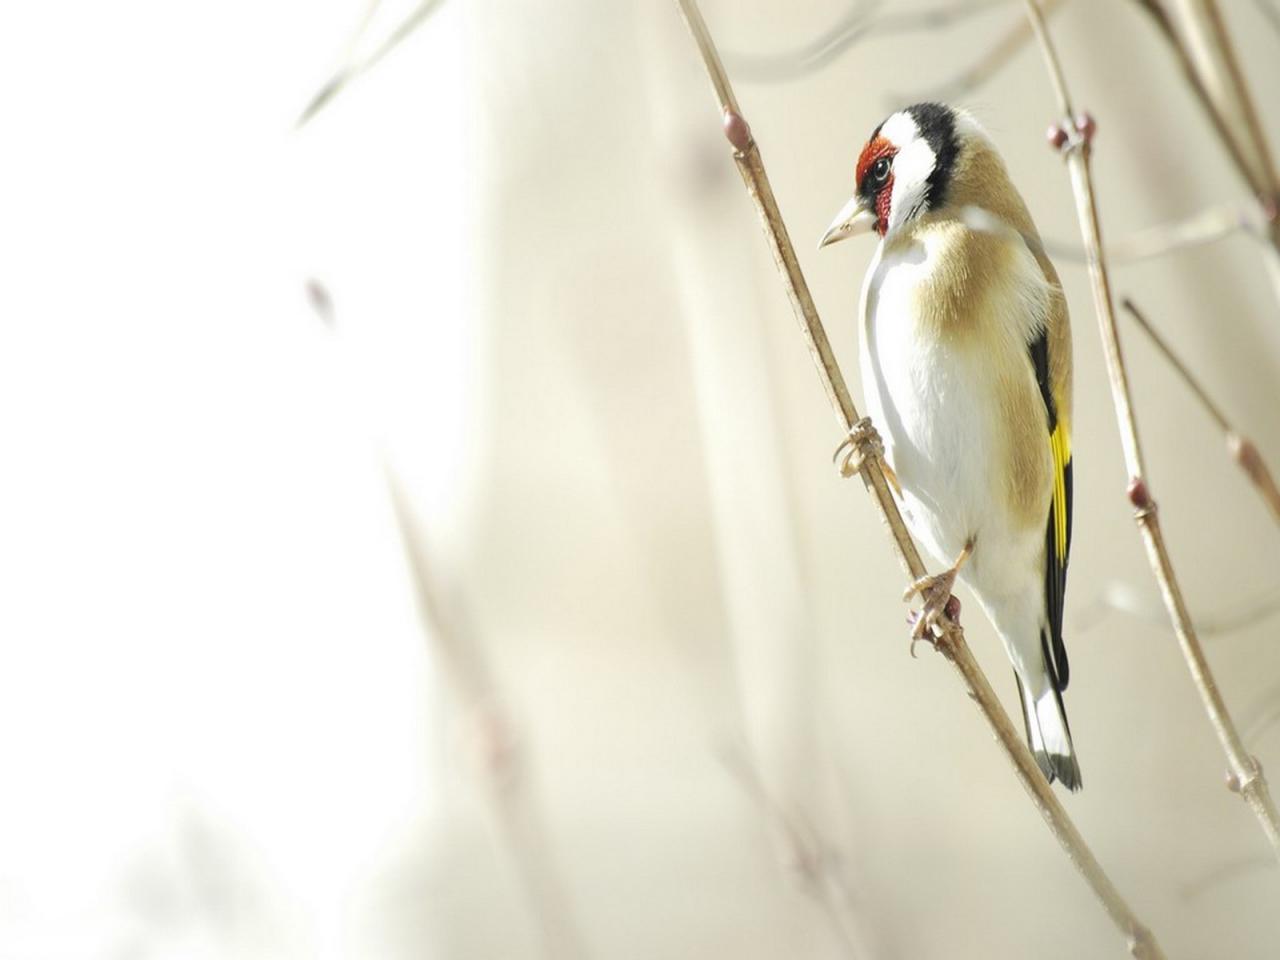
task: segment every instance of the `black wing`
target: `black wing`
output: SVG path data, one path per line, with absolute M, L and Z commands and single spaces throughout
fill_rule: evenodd
M 1053 672 L 1058 692 L 1066 689 L 1069 678 L 1069 667 L 1062 635 L 1066 576 L 1070 549 L 1072 506 L 1072 460 L 1070 439 L 1066 424 L 1058 419 L 1057 402 L 1051 385 L 1047 334 L 1043 331 L 1029 346 L 1030 356 L 1047 414 L 1048 440 L 1053 457 L 1053 494 L 1047 521 L 1045 575 L 1046 612 L 1050 630 L 1046 645 L 1046 660 Z

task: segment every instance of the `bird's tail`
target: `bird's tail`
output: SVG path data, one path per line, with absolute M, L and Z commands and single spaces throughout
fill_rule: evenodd
M 1046 668 L 1040 691 L 1035 691 L 1018 677 L 1018 687 L 1022 705 L 1028 742 L 1037 763 L 1050 783 L 1057 779 L 1072 792 L 1081 788 L 1082 780 L 1060 692 L 1051 672 Z

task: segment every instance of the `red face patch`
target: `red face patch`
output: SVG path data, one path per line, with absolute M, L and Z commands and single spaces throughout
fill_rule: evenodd
M 857 192 L 870 199 L 874 198 L 873 203 L 877 219 L 875 231 L 882 236 L 887 232 L 894 178 L 891 172 L 883 184 L 873 186 L 865 182 L 875 164 L 882 159 L 892 160 L 898 151 L 891 141 L 882 136 L 877 135 L 863 148 L 857 163 L 855 175 Z
M 894 178 L 892 172 L 883 186 L 876 195 L 875 208 L 877 219 L 875 227 L 876 232 L 882 236 L 887 232 L 891 203 Z

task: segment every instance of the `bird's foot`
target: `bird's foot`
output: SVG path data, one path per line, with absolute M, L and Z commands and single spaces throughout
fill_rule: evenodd
M 958 624 L 960 602 L 952 593 L 959 571 L 972 553 L 973 541 L 969 540 L 951 568 L 938 574 L 922 577 L 909 586 L 903 596 L 904 602 L 919 594 L 923 602 L 921 610 L 910 615 L 908 619 L 913 626 L 910 650 L 913 657 L 916 643 L 924 641 L 934 644 L 943 634 L 943 619 Z
M 940 574 L 923 577 L 911 585 L 904 593 L 904 601 L 918 594 L 923 602 L 921 610 L 911 612 L 908 616 L 908 622 L 913 625 L 910 646 L 911 655 L 915 657 L 915 645 L 922 640 L 933 644 L 941 633 L 941 624 L 944 617 L 954 620 L 950 613 L 954 610 L 958 615 L 959 601 L 951 593 L 959 570 L 953 568 Z
M 886 474 L 890 472 L 887 463 L 883 463 L 884 453 L 883 443 L 870 418 L 864 416 L 851 427 L 849 433 L 837 448 L 833 456 L 833 462 L 840 476 L 847 479 L 862 472 L 867 460 L 873 457 L 881 458 Z

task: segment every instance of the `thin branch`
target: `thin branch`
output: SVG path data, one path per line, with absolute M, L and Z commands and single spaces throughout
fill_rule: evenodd
M 835 61 L 859 42 L 869 37 L 940 29 L 991 9 L 1009 4 L 1012 0 L 956 0 L 931 7 L 881 13 L 879 9 L 886 0 L 863 0 L 815 38 L 792 50 L 774 54 L 754 54 L 730 51 L 726 55 L 727 60 L 745 81 L 778 82 L 794 80 L 815 72 Z
M 1128 379 L 1119 339 L 1090 168 L 1090 140 L 1094 122 L 1085 115 L 1074 119 L 1064 73 L 1036 0 L 1025 0 L 1027 13 L 1034 28 L 1058 97 L 1058 106 L 1071 131 L 1067 136 L 1065 154 L 1089 265 L 1095 305 L 1129 477 L 1128 495 L 1153 569 L 1193 679 L 1230 764 L 1230 781 L 1255 813 L 1276 855 L 1280 858 L 1280 820 L 1261 766 L 1247 751 L 1218 688 L 1189 615 L 1163 536 L 1146 476 Z
M 1197 879 L 1183 885 L 1179 893 L 1185 901 L 1194 901 L 1218 886 L 1247 875 L 1269 868 L 1275 869 L 1275 863 L 1268 857 L 1249 857 L 1238 859 L 1218 867 Z
M 893 97 L 895 108 L 904 103 L 926 100 L 937 100 L 943 102 L 961 100 L 992 78 L 1009 63 L 1012 59 L 1033 36 L 1032 30 L 1024 18 L 1019 17 L 1000 38 L 990 48 L 968 67 L 952 78 L 925 91 Z M 1046 15 L 1053 15 L 1065 0 L 1044 0 L 1042 7 Z
M 1150 323 L 1146 317 L 1129 298 L 1122 298 L 1121 304 L 1139 327 L 1145 332 L 1156 347 L 1196 396 L 1212 418 L 1224 433 L 1229 435 L 1235 432 L 1219 406 L 1215 403 L 1185 364 Z
M 1280 718 L 1280 683 L 1272 686 L 1245 711 L 1242 723 L 1249 737 L 1255 740 L 1262 737 Z
M 1113 266 L 1116 261 L 1135 262 L 1164 255 L 1179 249 L 1209 243 L 1239 231 L 1261 240 L 1248 217 L 1229 208 L 1209 208 L 1185 220 L 1141 230 L 1119 241 L 1108 244 L 1107 262 Z M 1061 241 L 1044 241 L 1036 236 L 1016 231 L 1003 220 L 981 207 L 967 206 L 961 210 L 961 219 L 969 229 L 1009 237 L 1051 257 L 1085 265 L 1090 261 L 1087 251 L 1081 246 Z
M 1244 124 L 1247 137 L 1252 146 L 1260 174 L 1263 179 L 1261 195 L 1264 201 L 1269 201 L 1273 207 L 1280 199 L 1280 174 L 1275 165 L 1267 138 L 1241 67 L 1235 48 L 1227 31 L 1217 0 L 1201 0 L 1201 4 L 1216 46 L 1219 51 Z
M 1121 303 L 1198 399 L 1224 434 L 1229 455 L 1250 480 L 1276 521 L 1280 524 L 1280 492 L 1273 475 L 1254 443 L 1236 430 L 1187 366 L 1132 302 L 1126 298 Z
M 856 438 L 867 438 L 873 431 L 858 415 L 809 292 L 770 185 L 757 144 L 739 110 L 695 0 L 677 0 L 716 92 L 727 138 L 734 147 L 734 159 L 762 219 L 766 237 L 824 387 L 843 430 Z M 1128 941 L 1133 956 L 1150 960 L 1164 956 L 1152 935 L 1137 918 L 1096 859 L 1045 778 L 967 646 L 961 627 L 945 613 L 939 620 L 933 644 L 955 666 L 970 698 L 977 704 L 1047 825 Z M 899 511 L 885 476 L 882 455 L 873 442 L 861 443 L 861 475 L 893 537 L 900 559 L 914 580 L 925 575 L 925 568 Z
M 343 64 L 327 82 L 317 91 L 299 116 L 295 126 L 300 128 L 310 121 L 355 79 L 367 72 L 404 41 L 442 5 L 443 0 L 423 0 L 368 57 L 357 61 L 351 59 L 352 51 L 367 28 L 378 6 L 379 0 L 371 0 L 364 16 L 348 45 L 348 53 Z
M 530 766 L 517 730 L 503 706 L 504 697 L 484 647 L 471 632 L 462 611 L 445 600 L 406 492 L 393 468 L 384 460 L 383 471 L 397 529 L 409 571 L 419 618 L 432 654 L 469 727 L 487 801 L 506 852 L 519 875 L 530 910 L 541 931 L 543 954 L 548 960 L 583 960 L 587 955 L 577 930 L 566 889 L 553 854 L 545 825 L 546 820 L 535 792 L 530 789 Z M 330 333 L 337 333 L 333 300 L 325 286 L 313 278 L 306 283 L 306 294 L 311 305 Z
M 1131 585 L 1117 581 L 1109 581 L 1095 599 L 1078 609 L 1072 620 L 1076 633 L 1091 629 L 1104 619 L 1107 612 L 1116 612 L 1163 626 L 1170 626 L 1170 621 L 1164 605 L 1154 605 L 1141 593 Z M 1244 629 L 1280 612 L 1280 588 L 1273 588 L 1264 594 L 1231 604 L 1229 609 L 1197 617 L 1197 628 L 1201 636 L 1214 637 Z M 1248 722 L 1242 722 L 1247 740 L 1253 739 Z
M 1280 302 L 1280 174 L 1272 162 L 1268 144 L 1231 40 L 1214 0 L 1198 0 L 1203 19 L 1184 9 L 1184 17 L 1188 30 L 1196 34 L 1197 46 L 1207 52 L 1199 65 L 1192 54 L 1189 43 L 1182 38 L 1161 0 L 1133 0 L 1152 18 L 1177 59 L 1185 80 L 1195 95 L 1242 179 L 1256 198 L 1267 224 L 1266 237 L 1270 249 L 1264 252 L 1264 262 L 1275 298 Z M 1215 96 L 1214 90 L 1234 94 L 1236 111 L 1244 123 L 1246 139 L 1242 139 L 1229 111 L 1229 104 Z M 1221 76 L 1214 59 L 1215 50 L 1225 69 L 1225 76 Z M 1205 73 L 1218 74 L 1207 80 Z
M 1264 192 L 1264 188 L 1247 158 L 1243 147 L 1202 78 L 1189 51 L 1183 42 L 1167 11 L 1158 0 L 1134 0 L 1140 8 L 1148 14 L 1163 36 L 1174 54 L 1185 80 L 1214 128 L 1219 140 L 1227 151 L 1241 177 L 1256 196 Z
M 756 804 L 764 818 L 782 837 L 805 892 L 815 900 L 828 919 L 843 954 L 850 960 L 856 960 L 861 954 L 858 948 L 857 922 L 851 906 L 852 898 L 839 868 L 840 857 L 838 850 L 824 838 L 807 818 L 789 814 L 768 791 L 759 774 L 740 750 L 731 749 L 724 751 L 722 758 L 726 768 L 743 790 Z
M 388 490 L 412 579 L 425 634 L 434 642 L 439 663 L 459 696 L 472 726 L 475 748 L 492 814 L 514 865 L 518 870 L 531 910 L 541 929 L 544 954 L 549 960 L 575 960 L 586 956 L 574 922 L 567 892 L 551 851 L 544 818 L 536 797 L 528 788 L 528 763 L 516 729 L 502 705 L 495 677 L 479 642 L 465 641 L 459 615 L 448 616 L 407 496 L 390 466 L 385 469 Z
M 1142 229 L 1118 240 L 1108 241 L 1107 254 L 1109 265 L 1126 265 L 1217 242 L 1240 233 L 1261 244 L 1267 241 L 1249 212 L 1226 205 L 1211 207 L 1183 219 Z M 1060 241 L 1048 240 L 1043 242 L 1044 249 L 1053 259 L 1088 264 L 1088 254 L 1078 245 Z
M 1271 27 L 1280 35 L 1280 10 L 1269 0 L 1254 0 L 1255 5 L 1259 12 L 1268 22 Z

